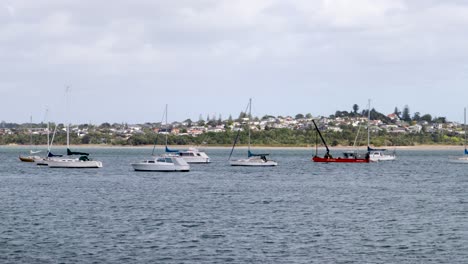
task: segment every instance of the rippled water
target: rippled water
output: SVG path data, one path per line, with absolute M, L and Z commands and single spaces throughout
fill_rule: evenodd
M 468 165 L 447 163 L 447 156 L 461 154 L 454 151 L 398 151 L 398 161 L 367 164 L 317 164 L 310 161 L 312 150 L 271 150 L 272 156 L 280 165 L 273 168 L 253 168 L 231 167 L 226 164 L 229 149 L 208 149 L 207 153 L 212 157 L 213 163 L 206 165 L 192 165 L 192 171 L 187 173 L 134 172 L 129 164 L 147 157 L 152 149 L 108 148 L 88 149 L 96 159 L 104 161 L 104 168 L 83 170 L 53 169 L 19 162 L 16 156 L 26 149 L 0 146 L 0 263 L 468 263 Z

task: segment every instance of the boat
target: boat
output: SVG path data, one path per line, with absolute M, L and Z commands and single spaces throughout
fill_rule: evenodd
M 72 151 L 70 149 L 70 138 L 69 134 L 70 130 L 70 122 L 68 122 L 66 127 L 67 137 L 67 157 L 63 158 L 64 157 L 57 157 L 48 161 L 47 162 L 48 167 L 53 168 L 102 168 L 103 166 L 102 162 L 100 161 L 91 160 L 89 157 L 89 153 Z M 67 97 L 67 107 L 68 105 L 68 95 L 69 89 L 68 86 L 66 91 Z M 74 158 L 75 155 L 80 157 L 78 158 Z
M 449 162 L 451 163 L 455 163 L 468 164 L 468 158 L 467 139 L 467 134 L 466 115 L 466 107 L 464 110 L 464 138 L 465 136 L 464 143 L 464 155 L 460 156 L 453 156 L 449 157 Z
M 190 171 L 190 166 L 186 160 L 177 154 L 163 154 L 155 157 L 155 152 L 156 144 L 157 140 L 155 140 L 153 147 L 152 155 L 154 158 L 131 164 L 131 165 L 135 171 L 148 171 L 171 172 L 186 172 Z M 167 146 L 167 132 L 166 135 L 166 152 L 171 152 Z M 165 113 L 166 117 L 166 125 L 167 123 L 167 104 Z
M 210 163 L 210 157 L 204 152 L 203 152 L 196 148 L 191 147 L 186 150 L 179 150 L 169 149 L 167 145 L 165 149 L 166 153 L 171 153 L 184 159 L 188 164 L 194 163 L 203 164 Z
M 395 152 L 388 154 L 386 153 L 386 149 L 371 148 L 370 145 L 370 101 L 369 99 L 368 108 L 368 117 L 367 124 L 368 122 L 367 129 L 367 151 L 369 155 L 370 160 L 375 162 L 378 161 L 391 161 L 396 159 L 396 155 Z
M 330 151 L 327 144 L 320 131 L 315 121 L 316 120 L 312 120 L 318 135 L 319 135 L 326 149 L 326 153 L 323 157 L 319 157 L 318 154 L 317 143 L 316 146 L 316 152 L 313 158 L 312 159 L 313 162 L 336 163 L 369 163 L 370 159 L 368 154 L 363 158 L 361 158 L 357 156 L 350 156 L 344 155 L 346 156 L 334 158 L 330 153 Z
M 63 159 L 62 156 L 63 155 L 58 155 L 54 154 L 51 152 L 52 146 L 56 133 L 57 129 L 57 125 L 55 126 L 54 131 L 52 137 L 52 139 L 50 139 L 49 132 L 49 128 L 50 126 L 48 122 L 47 131 L 48 129 L 47 139 L 47 143 L 48 147 L 47 156 L 38 161 L 36 161 L 36 164 L 39 166 L 48 166 L 48 163 L 51 161 L 57 161 Z M 74 158 L 72 159 L 76 159 L 78 158 Z
M 145 160 L 141 162 L 136 163 L 132 163 L 131 165 L 135 171 L 147 171 L 170 172 L 186 172 L 190 171 L 190 166 L 183 158 L 173 155 L 168 155 L 164 154 L 153 159 Z
M 239 129 L 233 144 L 229 158 L 229 162 L 231 166 L 236 166 L 259 167 L 268 167 L 277 166 L 278 164 L 276 161 L 270 160 L 267 157 L 270 155 L 267 153 L 259 154 L 255 154 L 251 152 L 251 130 L 250 126 L 251 110 L 252 99 L 249 99 L 249 103 L 247 107 L 249 112 L 249 117 L 244 119 L 247 123 L 248 131 L 248 155 L 246 159 L 231 160 L 231 157 L 239 137 L 240 132 L 241 130 Z
M 43 159 L 39 156 L 34 154 L 40 153 L 42 151 L 36 151 L 32 150 L 33 141 L 32 132 L 32 115 L 30 118 L 30 123 L 31 127 L 29 131 L 30 137 L 30 148 L 29 155 L 25 156 L 21 155 L 19 157 L 20 161 L 24 162 L 28 162 L 33 163 L 41 160 Z
M 165 118 L 166 130 L 165 136 L 166 134 L 165 143 L 165 151 L 167 154 L 174 155 L 178 156 L 182 158 L 188 163 L 200 163 L 198 164 L 210 163 L 210 157 L 204 152 L 203 152 L 196 148 L 190 148 L 187 150 L 183 150 L 169 149 L 168 146 L 168 128 L 167 130 L 168 123 L 167 119 L 168 113 L 168 107 L 166 103 L 165 114 L 164 113 Z

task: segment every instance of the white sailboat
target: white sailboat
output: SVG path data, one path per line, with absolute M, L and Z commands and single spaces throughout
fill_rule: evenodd
M 464 129 L 465 127 L 464 135 L 465 139 L 464 140 L 464 155 L 462 156 L 455 156 L 449 157 L 449 162 L 452 163 L 459 163 L 468 164 L 468 158 L 467 139 L 467 134 L 466 115 L 466 108 L 464 108 Z
M 89 160 L 89 153 L 79 152 L 72 152 L 70 149 L 70 138 L 69 134 L 70 126 L 70 122 L 68 122 L 66 130 L 67 134 L 67 157 L 63 158 L 64 157 L 57 157 L 48 161 L 47 162 L 48 167 L 53 168 L 100 168 L 103 166 L 101 161 Z M 68 92 L 69 88 L 67 86 L 67 108 L 68 106 Z M 73 155 L 79 155 L 79 158 L 74 158 Z
M 397 159 L 395 153 L 389 154 L 385 153 L 386 149 L 382 149 L 372 148 L 370 146 L 370 101 L 369 99 L 368 108 L 368 117 L 367 124 L 368 122 L 367 131 L 368 132 L 367 139 L 367 150 L 369 154 L 369 157 L 370 161 L 389 161 Z
M 248 157 L 245 159 L 231 160 L 231 157 L 239 136 L 240 130 L 239 130 L 233 145 L 229 158 L 229 162 L 231 166 L 241 166 L 264 167 L 278 166 L 278 163 L 272 160 L 268 160 L 267 157 L 270 154 L 255 154 L 251 152 L 251 130 L 250 125 L 251 111 L 251 107 L 252 99 L 249 99 L 248 110 L 249 108 L 249 115 L 247 119 L 248 135 Z
M 168 131 L 166 131 L 165 150 L 166 153 L 172 155 L 176 155 L 184 159 L 187 163 L 191 164 L 192 163 L 200 163 L 198 164 L 210 163 L 210 157 L 204 152 L 203 152 L 196 148 L 190 148 L 187 150 L 183 150 L 169 149 L 168 146 Z M 166 103 L 165 114 L 165 118 L 166 130 L 167 130 L 168 123 L 167 119 L 168 113 L 168 107 Z
M 165 154 L 158 156 L 154 156 L 154 152 L 156 144 L 156 142 L 154 143 L 152 155 L 154 158 L 131 164 L 131 165 L 135 171 L 147 171 L 170 172 L 186 172 L 190 171 L 190 166 L 187 161 L 183 158 L 176 154 Z M 168 136 L 166 130 L 166 152 L 170 152 L 167 146 Z M 166 104 L 165 112 L 166 122 L 167 126 L 167 106 Z
M 36 162 L 41 160 L 43 159 L 39 156 L 34 154 L 40 153 L 42 151 L 36 151 L 32 150 L 33 143 L 32 130 L 32 115 L 30 118 L 30 126 L 31 126 L 29 131 L 30 139 L 30 151 L 29 155 L 25 156 L 21 155 L 19 157 L 20 161 L 25 162 Z

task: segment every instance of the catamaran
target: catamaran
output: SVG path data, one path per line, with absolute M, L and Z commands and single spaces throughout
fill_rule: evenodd
M 317 132 L 321 139 L 326 149 L 326 153 L 323 157 L 319 157 L 318 154 L 318 146 L 316 142 L 316 151 L 314 156 L 311 160 L 315 162 L 336 163 L 369 163 L 370 159 L 368 154 L 363 158 L 362 158 L 355 156 L 347 156 L 335 158 L 330 154 L 330 151 L 317 125 L 313 119 L 312 121 L 313 123 Z
M 251 111 L 251 107 L 252 99 L 249 99 L 248 110 L 249 108 L 249 114 L 248 118 L 246 118 L 248 130 L 248 155 L 246 159 L 231 160 L 232 154 L 237 142 L 241 130 L 239 129 L 234 142 L 229 158 L 229 162 L 231 166 L 246 166 L 263 167 L 267 167 L 276 166 L 279 164 L 275 161 L 266 159 L 269 154 L 266 153 L 262 154 L 255 154 L 251 152 L 251 130 L 250 125 Z
M 466 107 L 464 110 L 464 138 L 465 136 L 464 145 L 464 155 L 462 156 L 455 156 L 449 157 L 449 162 L 454 163 L 461 163 L 468 164 L 468 158 L 467 139 L 467 134 L 466 115 Z

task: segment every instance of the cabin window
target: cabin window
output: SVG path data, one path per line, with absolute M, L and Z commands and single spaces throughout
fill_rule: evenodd
M 171 158 L 166 158 L 165 161 L 167 163 L 173 163 Z
M 148 163 L 155 163 L 155 161 L 148 161 Z
M 165 158 L 159 158 L 158 157 L 157 162 L 165 162 Z

